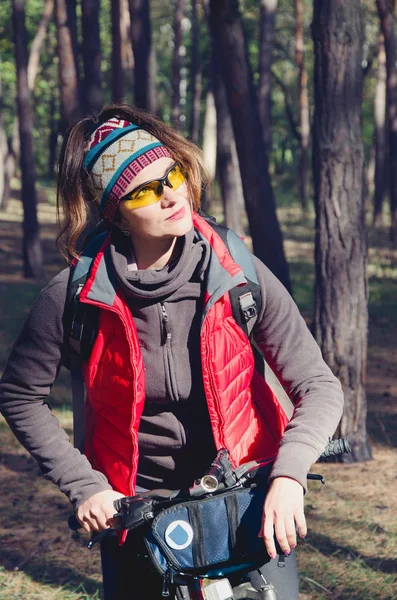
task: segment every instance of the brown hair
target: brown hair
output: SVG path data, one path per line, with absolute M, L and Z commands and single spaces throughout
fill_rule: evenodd
M 158 118 L 143 110 L 125 105 L 106 105 L 97 117 L 85 117 L 71 126 L 65 135 L 60 154 L 57 194 L 57 203 L 58 219 L 60 226 L 57 238 L 57 247 L 68 261 L 77 256 L 76 243 L 89 222 L 93 211 L 98 218 L 98 203 L 91 178 L 83 167 L 83 162 L 85 155 L 86 142 L 94 130 L 101 124 L 112 118 L 117 117 L 138 125 L 156 137 L 167 147 L 174 159 L 182 164 L 187 173 L 187 183 L 192 199 L 194 210 L 198 210 L 203 186 L 207 184 L 209 180 L 203 161 L 201 150 L 194 144 L 166 125 Z

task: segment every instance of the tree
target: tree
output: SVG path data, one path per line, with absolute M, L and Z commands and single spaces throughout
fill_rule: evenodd
M 275 17 L 277 5 L 277 0 L 260 0 L 260 29 L 259 52 L 259 79 L 257 92 L 259 112 L 262 126 L 264 140 L 268 156 L 269 156 L 271 147 L 271 94 L 272 74 L 271 70 L 272 62 L 272 53 L 274 44 L 275 24 Z
M 84 104 L 87 111 L 97 113 L 101 110 L 104 102 L 103 98 L 101 64 L 101 49 L 99 20 L 100 0 L 82 0 L 81 4 L 82 14 L 82 44 L 81 46 L 83 58 L 84 72 Z
M 173 27 L 174 35 L 172 68 L 172 124 L 175 129 L 179 130 L 181 127 L 181 96 L 180 92 L 181 82 L 181 73 L 182 61 L 181 57 L 182 41 L 182 24 L 185 1 L 183 0 L 175 0 L 174 7 L 174 23 Z
M 77 55 L 77 33 L 76 10 L 76 0 L 55 0 L 59 64 L 60 97 L 61 107 L 61 112 L 63 123 L 63 129 L 81 114 L 80 89 Z
M 33 128 L 33 117 L 28 79 L 27 67 L 28 63 L 25 19 L 24 0 L 13 0 L 13 18 L 15 49 L 15 58 L 17 73 L 17 104 L 19 124 L 21 177 L 22 181 L 21 193 L 24 212 L 23 225 L 23 250 L 24 272 L 25 277 L 41 277 L 43 273 L 42 253 L 39 235 L 39 226 L 37 216 L 37 202 L 35 184 L 35 173 L 32 132 Z
M 220 185 L 224 209 L 225 224 L 240 235 L 244 235 L 244 228 L 242 218 L 244 207 L 244 201 L 238 160 L 232 125 L 226 95 L 224 84 L 222 79 L 217 58 L 215 53 L 212 54 L 214 76 L 213 79 L 214 95 L 216 110 L 216 125 L 217 129 L 216 133 L 217 143 L 217 172 Z
M 299 195 L 301 204 L 303 211 L 307 211 L 308 182 L 309 168 L 309 150 L 310 128 L 309 103 L 307 85 L 307 73 L 305 68 L 304 59 L 305 50 L 304 37 L 303 6 L 302 0 L 295 0 L 295 13 L 296 25 L 295 46 L 296 64 L 298 68 L 299 108 L 300 136 L 300 140 L 299 183 Z
M 135 106 L 148 110 L 152 112 L 156 112 L 155 86 L 155 61 L 152 43 L 149 0 L 129 0 L 129 4 L 131 25 L 131 33 L 134 56 L 134 86 Z
M 202 77 L 200 60 L 199 37 L 199 29 L 197 9 L 197 0 L 192 0 L 191 13 L 191 50 L 190 73 L 190 85 L 191 107 L 189 133 L 191 140 L 197 143 L 199 138 L 199 133 L 202 85 Z
M 17 116 L 13 122 L 11 139 L 7 141 L 3 122 L 3 129 L 0 123 L 0 129 L 2 153 L 2 167 L 0 189 L 0 205 L 3 210 L 6 210 L 11 191 L 10 183 L 14 176 L 17 164 L 17 158 L 19 154 L 19 126 Z M 40 54 L 47 31 L 49 23 L 52 17 L 54 6 L 54 0 L 46 0 L 43 10 L 43 13 L 38 28 L 31 45 L 28 62 L 27 73 L 29 90 L 33 90 L 35 82 L 39 69 Z
M 290 284 L 288 266 L 284 253 L 282 236 L 276 213 L 274 197 L 269 174 L 268 158 L 263 138 L 257 102 L 244 34 L 237 0 L 211 0 L 210 9 L 211 33 L 214 47 L 219 55 L 236 144 L 246 207 L 254 253 L 264 262 L 283 283 L 290 290 Z
M 314 12 L 312 24 L 315 57 L 314 76 L 314 102 L 313 161 L 314 193 L 316 216 L 315 259 L 316 270 L 313 332 L 321 348 L 325 360 L 342 384 L 345 396 L 345 406 L 338 434 L 351 440 L 352 454 L 343 457 L 343 461 L 359 461 L 372 458 L 366 430 L 366 393 L 365 388 L 368 326 L 366 264 L 367 251 L 364 212 L 365 204 L 364 155 L 361 131 L 361 112 L 363 75 L 361 66 L 363 34 L 360 0 L 337 2 L 333 0 L 314 0 Z
M 386 0 L 376 0 L 381 29 L 384 39 L 386 59 L 387 87 L 388 123 L 389 133 L 389 194 L 391 213 L 391 238 L 394 244 L 397 245 L 397 39 L 395 29 L 395 20 L 393 10 Z
M 112 38 L 112 101 L 115 103 L 122 103 L 125 99 L 125 89 L 124 72 L 122 56 L 121 20 L 121 0 L 113 0 L 111 3 Z
M 375 144 L 375 178 L 374 201 L 374 216 L 373 221 L 375 226 L 381 225 L 382 219 L 382 211 L 384 198 L 387 186 L 387 150 L 388 146 L 387 135 L 388 130 L 386 117 L 387 107 L 387 99 L 386 80 L 387 76 L 386 69 L 386 58 L 383 35 L 380 33 L 378 43 L 378 58 L 375 95 L 374 102 Z

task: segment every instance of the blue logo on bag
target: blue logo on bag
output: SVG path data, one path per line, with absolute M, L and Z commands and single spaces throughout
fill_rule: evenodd
M 169 524 L 165 532 L 165 540 L 168 546 L 176 550 L 182 550 L 186 548 L 191 544 L 193 537 L 193 531 L 191 526 L 188 522 L 181 520 L 177 520 Z

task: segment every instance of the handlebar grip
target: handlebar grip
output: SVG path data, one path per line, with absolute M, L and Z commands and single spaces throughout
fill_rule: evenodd
M 76 531 L 81 528 L 81 524 L 80 523 L 77 519 L 75 515 L 70 515 L 68 519 L 68 525 L 71 530 Z
M 341 439 L 332 440 L 328 443 L 324 451 L 321 455 L 321 458 L 326 458 L 342 454 L 351 452 L 351 448 L 350 444 L 348 440 L 344 438 L 339 438 Z

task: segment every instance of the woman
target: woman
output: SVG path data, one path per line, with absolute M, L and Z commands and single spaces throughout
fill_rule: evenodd
M 263 380 L 256 373 L 249 340 L 233 319 L 228 291 L 245 280 L 240 268 L 234 263 L 222 241 L 198 212 L 204 171 L 199 149 L 151 115 L 125 106 L 109 106 L 96 118 L 84 118 L 72 127 L 64 140 L 59 169 L 58 200 L 66 220 L 62 231 L 67 257 L 75 259 L 72 267 L 64 270 L 41 292 L 13 348 L 0 385 L 1 410 L 17 437 L 37 460 L 45 476 L 55 482 L 69 498 L 85 531 L 101 531 L 113 524 L 114 500 L 142 489 L 187 487 L 200 476 L 222 446 L 227 448 L 235 465 L 251 459 L 276 454 L 260 532 L 271 560 L 263 573 L 278 586 L 279 600 L 298 598 L 295 556 L 287 558 L 287 569 L 278 569 L 274 536 L 286 556 L 296 547 L 296 529 L 302 538 L 306 533 L 303 503 L 307 472 L 322 451 L 340 420 L 343 401 L 341 386 L 324 363 L 319 350 L 288 292 L 257 258 L 253 258 L 263 302 L 253 332 L 255 340 L 286 389 L 296 409 L 283 434 L 283 412 Z M 78 296 L 80 304 L 96 307 L 98 323 L 95 341 L 82 366 L 87 394 L 84 419 L 80 416 L 76 425 L 85 430 L 84 454 L 74 449 L 45 402 L 60 367 L 69 356 L 68 324 L 65 307 L 70 276 L 83 282 Z M 145 598 L 160 598 L 160 581 L 151 571 L 135 537 L 130 536 L 121 548 L 113 538 L 102 545 L 105 600 L 127 598 L 143 581 Z M 76 243 L 87 222 L 88 207 L 97 206 L 101 219 L 101 232 L 93 235 L 81 258 L 77 258 Z

